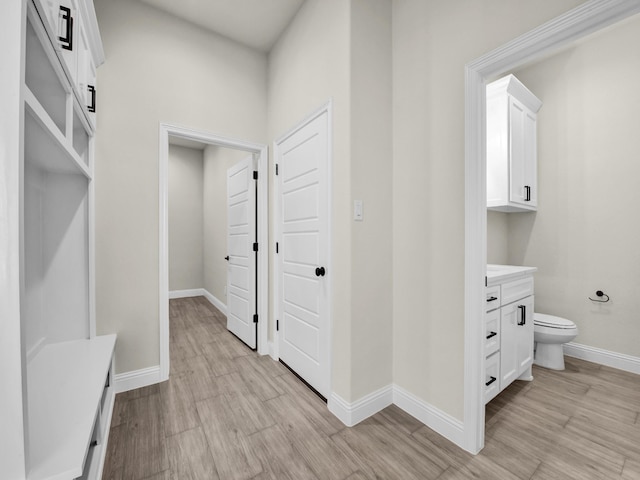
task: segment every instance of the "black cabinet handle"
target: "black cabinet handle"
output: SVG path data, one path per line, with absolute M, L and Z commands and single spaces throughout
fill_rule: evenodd
M 487 303 L 497 300 L 498 298 L 494 296 L 487 298 Z
M 520 309 L 521 316 L 521 320 L 517 322 L 517 325 L 522 326 L 526 324 L 526 306 L 524 305 L 520 305 L 519 304 L 518 309 Z
M 324 276 L 326 272 L 324 267 L 319 267 L 315 269 L 315 272 L 316 276 L 321 277 L 319 276 Z
M 230 261 L 229 260 L 230 257 L 229 256 L 225 256 L 224 258 L 226 261 Z
M 95 114 L 96 108 L 96 91 L 94 86 L 90 85 L 88 85 L 88 90 L 91 95 L 91 101 L 89 106 L 88 104 L 88 111 L 90 112 L 94 112 Z
M 531 187 L 529 186 L 525 186 L 525 201 L 531 201 Z
M 497 332 L 491 331 L 486 337 L 486 339 L 489 339 L 497 335 Z
M 486 385 L 487 386 L 488 386 L 495 382 L 497 379 L 496 377 L 490 376 L 490 380 L 484 384 Z
M 61 16 L 62 20 L 66 22 L 65 35 L 64 37 L 58 35 L 58 38 L 61 43 L 61 47 L 66 50 L 73 51 L 73 23 L 74 19 L 71 15 L 71 11 L 69 7 L 60 6 Z

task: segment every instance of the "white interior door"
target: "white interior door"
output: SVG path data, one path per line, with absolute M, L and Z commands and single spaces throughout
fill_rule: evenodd
M 256 238 L 256 183 L 253 176 L 254 168 L 253 156 L 251 155 L 227 170 L 227 244 L 228 253 L 227 280 L 227 329 L 254 350 L 257 346 L 257 323 L 253 323 L 256 310 L 256 252 L 252 249 Z
M 277 144 L 276 161 L 278 165 L 279 225 L 278 274 L 279 335 L 279 358 L 299 375 L 325 398 L 329 396 L 329 334 L 328 275 L 332 274 L 327 269 L 329 236 L 328 227 L 328 113 L 325 111 Z

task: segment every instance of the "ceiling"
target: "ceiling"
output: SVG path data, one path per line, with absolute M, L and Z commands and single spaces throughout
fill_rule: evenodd
M 303 4 L 304 0 L 184 0 L 180 1 L 172 0 L 139 0 L 145 3 L 182 19 L 229 38 L 240 43 L 263 52 L 268 52 Z

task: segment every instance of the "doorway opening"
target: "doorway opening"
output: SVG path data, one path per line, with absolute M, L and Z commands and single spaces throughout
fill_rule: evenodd
M 484 445 L 485 411 L 484 398 L 485 345 L 484 314 L 487 248 L 486 183 L 486 88 L 487 81 L 525 64 L 557 51 L 562 47 L 635 14 L 640 11 L 640 3 L 622 0 L 588 2 L 554 19 L 469 63 L 465 67 L 465 244 L 465 379 L 464 418 L 465 448 L 472 453 L 478 453 Z
M 160 124 L 159 141 L 159 303 L 159 339 L 161 380 L 168 380 L 170 370 L 169 341 L 169 298 L 204 293 L 208 300 L 227 315 L 227 328 L 250 347 L 256 349 L 259 354 L 267 354 L 268 269 L 267 254 L 268 231 L 267 152 L 266 145 L 248 142 L 170 124 Z M 216 154 L 227 152 L 226 159 L 217 166 L 224 167 L 216 176 L 228 187 L 223 189 L 227 194 L 222 208 L 218 201 L 218 209 L 225 208 L 225 239 L 207 247 L 207 255 L 213 257 L 229 275 L 216 275 L 209 271 L 209 284 L 216 295 L 206 289 L 180 288 L 180 275 L 170 285 L 169 226 L 169 180 L 170 148 L 176 149 L 185 148 L 203 148 L 215 163 Z M 211 187 L 209 194 L 215 195 L 220 188 Z

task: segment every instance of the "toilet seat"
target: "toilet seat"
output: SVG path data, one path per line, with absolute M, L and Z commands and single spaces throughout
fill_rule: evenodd
M 551 315 L 544 314 L 538 313 L 534 313 L 534 325 L 549 328 L 560 329 L 562 330 L 575 329 L 576 325 L 571 321 L 564 318 Z

